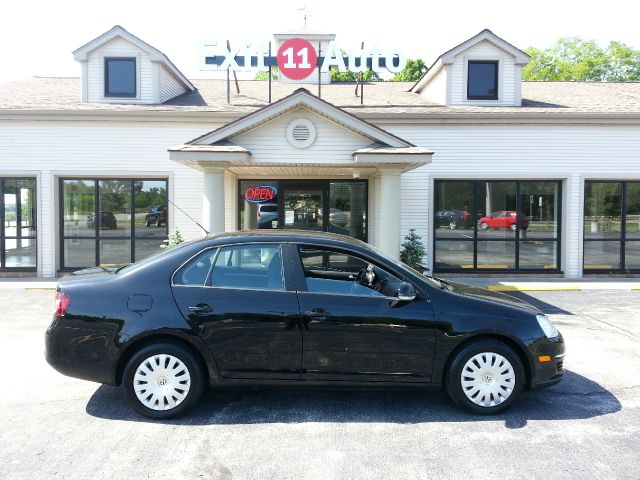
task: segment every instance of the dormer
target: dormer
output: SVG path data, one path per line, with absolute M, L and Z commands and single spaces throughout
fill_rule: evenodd
M 452 106 L 521 106 L 522 67 L 529 63 L 530 58 L 527 54 L 496 35 L 486 28 L 478 34 L 450 50 L 439 56 L 429 69 L 412 88 L 410 91 L 418 93 L 430 100 L 443 105 Z
M 163 53 L 130 33 L 120 26 L 116 26 L 73 52 L 74 58 L 82 64 L 82 101 L 92 103 L 159 104 L 188 91 L 196 90 L 193 85 L 173 64 Z

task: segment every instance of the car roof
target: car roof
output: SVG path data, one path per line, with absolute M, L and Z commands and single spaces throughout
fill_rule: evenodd
M 205 237 L 209 240 L 215 240 L 215 243 L 235 243 L 258 242 L 266 241 L 273 242 L 316 242 L 329 245 L 334 244 L 337 246 L 340 244 L 367 248 L 369 246 L 365 242 L 348 236 L 331 233 L 323 232 L 300 230 L 260 229 L 258 230 L 248 230 L 210 234 Z

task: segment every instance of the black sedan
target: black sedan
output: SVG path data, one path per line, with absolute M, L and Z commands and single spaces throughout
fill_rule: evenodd
M 92 269 L 63 278 L 57 287 L 54 318 L 46 333 L 46 358 L 53 367 L 66 375 L 123 387 L 126 396 L 135 410 L 151 418 L 168 418 L 182 413 L 194 405 L 207 385 L 214 387 L 263 384 L 416 387 L 444 388 L 458 404 L 478 414 L 496 414 L 511 405 L 523 390 L 557 383 L 563 375 L 564 340 L 553 324 L 535 307 L 506 295 L 425 276 L 355 239 L 329 234 L 272 230 L 218 234 L 183 244 L 118 270 Z
M 473 225 L 470 214 L 463 211 L 451 210 L 445 210 L 435 212 L 435 222 L 438 227 L 447 227 L 453 230 L 459 228 L 468 228 Z

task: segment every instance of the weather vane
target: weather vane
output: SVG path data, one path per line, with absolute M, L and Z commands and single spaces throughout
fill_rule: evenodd
M 298 12 L 303 12 L 303 16 L 304 26 L 306 29 L 307 23 L 307 19 L 308 15 L 307 12 L 307 6 L 306 2 L 305 2 L 303 7 L 299 8 L 298 7 Z

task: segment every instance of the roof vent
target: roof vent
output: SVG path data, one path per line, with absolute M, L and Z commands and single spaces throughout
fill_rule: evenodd
M 312 122 L 304 118 L 299 118 L 290 122 L 287 129 L 287 140 L 293 147 L 303 149 L 308 147 L 315 141 L 316 135 L 316 129 Z

